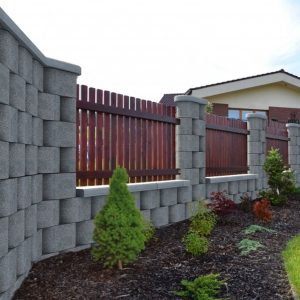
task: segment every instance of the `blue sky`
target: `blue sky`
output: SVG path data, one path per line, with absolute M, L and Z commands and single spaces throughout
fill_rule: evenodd
M 158 101 L 164 93 L 183 92 L 192 87 L 273 71 L 283 68 L 290 72 L 300 76 L 300 8 L 299 1 L 293 0 L 225 0 L 153 0 L 149 1 L 133 0 L 88 0 L 84 1 L 74 0 L 54 0 L 50 1 L 30 0 L 1 0 L 1 6 L 5 11 L 46 56 L 80 65 L 82 69 L 82 75 L 78 81 L 88 85 L 150 100 Z

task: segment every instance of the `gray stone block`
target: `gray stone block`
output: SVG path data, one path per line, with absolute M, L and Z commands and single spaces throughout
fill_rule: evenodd
M 60 224 L 64 224 L 76 222 L 79 222 L 91 219 L 91 198 L 82 198 L 76 197 L 78 198 L 72 198 L 60 200 Z
M 25 112 L 19 112 L 18 115 L 18 141 L 19 143 L 28 144 L 32 144 L 32 116 L 29 114 Z
M 43 86 L 44 74 L 43 67 L 38 61 L 34 60 L 33 61 L 33 84 L 39 91 L 43 91 Z
M 254 130 L 249 130 L 249 134 L 247 136 L 247 141 L 252 142 L 258 142 L 262 139 L 260 139 L 260 134 L 261 130 L 260 130 L 252 129 Z
M 185 203 L 186 209 L 185 208 L 186 214 L 186 219 L 190 219 L 193 215 L 194 216 L 198 209 L 199 205 L 199 201 L 195 201 L 191 202 Z
M 192 188 L 192 200 L 195 201 L 203 199 L 207 198 L 206 197 L 206 185 L 204 184 L 196 184 L 198 185 L 193 185 Z
M 15 74 L 10 73 L 10 84 L 9 101 L 10 105 L 16 108 L 21 111 L 25 111 L 25 106 L 26 88 L 26 84 L 25 80 L 21 77 Z
M 9 104 L 9 81 L 10 77 L 9 73 L 9 69 L 2 64 L 0 62 L 0 80 L 1 84 L 0 89 L 0 103 L 7 104 Z
M 38 166 L 37 162 L 38 152 L 38 148 L 37 146 L 27 145 L 25 147 L 25 174 L 28 175 L 32 175 L 37 174 L 38 170 L 37 166 Z
M 4 104 L 0 104 L 0 138 L 2 141 L 13 142 L 17 142 L 18 134 L 18 113 L 17 109 L 14 108 Z
M 76 123 L 76 98 L 61 97 L 60 105 L 60 117 L 61 121 L 68 122 Z
M 254 191 L 255 189 L 255 179 L 250 179 L 252 180 L 248 180 L 247 183 L 247 191 L 250 192 Z
M 9 143 L 7 142 L 2 142 L 0 141 L 0 179 L 7 179 L 9 176 Z
M 178 151 L 176 154 L 176 167 L 180 169 L 189 169 L 193 167 L 192 154 L 192 152 L 190 151 Z
M 43 232 L 42 238 L 43 242 L 43 254 L 51 253 L 53 252 L 57 252 L 68 249 L 73 248 L 76 246 L 76 224 L 74 223 L 72 224 L 66 224 L 52 227 L 44 229 Z
M 216 183 L 209 183 L 211 184 L 207 184 L 206 187 L 206 196 L 209 200 L 211 196 L 213 195 L 210 195 L 214 192 L 218 192 L 218 184 Z
M 256 181 L 256 190 L 258 191 L 262 190 L 263 186 L 262 178 L 258 179 Z
M 16 277 L 17 265 L 17 253 L 16 249 L 13 249 L 8 252 L 9 253 L 1 258 L 0 259 L 0 293 L 7 291 L 9 288 L 13 286 L 16 280 L 17 276 Z
M 199 169 L 193 168 L 195 169 L 181 169 L 180 172 L 180 179 L 189 180 L 190 180 L 191 184 L 192 185 L 199 184 L 200 180 L 200 178 Z
M 74 173 L 61 173 L 59 174 L 45 174 L 43 178 L 43 198 L 46 199 L 56 199 L 71 198 L 75 197 L 76 189 L 76 174 Z
M 57 95 L 69 97 L 76 97 L 76 84 L 77 76 L 76 74 L 61 70 L 50 68 L 45 68 L 44 75 L 44 88 L 45 92 Z
M 26 80 L 27 81 L 25 82 L 32 83 L 33 64 L 32 57 L 28 50 L 23 47 L 19 47 L 19 62 L 18 67 L 20 76 Z
M 59 224 L 59 200 L 50 200 L 48 201 L 42 201 L 37 204 L 37 227 L 38 229 L 43 228 L 54 226 Z
M 234 195 L 232 194 L 237 194 L 238 192 L 239 187 L 238 182 L 234 181 L 230 182 L 229 181 L 229 186 L 228 193 Z
M 35 117 L 33 117 L 32 120 L 32 141 L 33 145 L 40 146 L 44 145 L 43 144 L 43 123 L 42 119 Z
M 160 194 L 159 190 L 152 190 L 148 191 L 142 191 L 141 194 L 141 209 L 144 210 L 151 209 L 159 207 L 160 203 Z
M 9 248 L 13 248 L 18 246 L 20 243 L 24 241 L 25 231 L 24 232 L 25 226 L 25 215 L 24 210 L 21 210 L 9 216 L 9 220 L 8 235 L 9 238 L 8 243 Z
M 8 217 L 2 217 L 4 218 L 0 218 L 0 258 L 5 255 L 7 254 L 8 250 Z
M 60 119 L 60 98 L 59 96 L 46 93 L 39 93 L 38 100 L 38 115 L 41 119 L 46 120 L 55 120 L 59 121 Z
M 176 134 L 183 135 L 192 135 L 193 133 L 192 119 L 190 118 L 181 118 L 180 121 L 180 125 L 176 126 Z
M 250 130 L 262 130 L 263 128 L 263 124 L 264 126 L 263 120 L 259 118 L 252 118 L 247 120 L 247 128 Z
M 221 182 L 223 183 L 219 183 L 218 186 L 218 191 L 220 192 L 224 192 L 228 193 L 229 187 L 229 186 L 228 182 Z
M 247 192 L 247 188 L 248 188 L 247 184 L 247 180 L 241 180 L 243 181 L 239 181 L 239 193 L 242 193 Z
M 178 204 L 169 207 L 169 221 L 170 223 L 174 223 L 179 222 L 185 220 L 186 216 L 186 210 L 185 212 L 186 206 L 185 204 Z
M 107 200 L 107 196 L 100 196 L 96 197 L 92 197 L 91 200 L 92 217 L 93 218 L 95 218 L 97 214 L 104 206 Z
M 16 212 L 17 210 L 17 179 L 8 179 L 6 180 L 1 180 L 0 183 L 0 217 L 3 217 L 8 216 Z
M 248 153 L 251 154 L 259 154 L 263 153 L 263 149 L 262 144 L 261 142 L 248 142 Z
M 14 37 L 7 31 L 2 29 L 0 29 L 0 41 L 1 39 L 0 48 L 0 62 L 10 69 L 13 73 L 18 73 L 18 43 Z
M 60 171 L 60 149 L 56 147 L 39 147 L 38 150 L 38 172 L 41 173 L 59 173 Z
M 233 201 L 238 204 L 241 202 L 241 198 L 243 195 L 243 193 L 237 193 L 239 194 L 234 194 L 233 197 Z
M 37 229 L 37 205 L 32 205 L 25 209 L 25 238 L 32 236 L 36 231 Z
M 141 210 L 141 214 L 142 214 L 145 220 L 150 221 L 151 221 L 151 212 L 150 214 L 151 210 L 150 209 L 148 210 Z
M 75 124 L 71 123 L 56 121 L 44 121 L 44 132 L 43 130 L 44 138 L 44 146 L 65 147 L 76 147 L 76 128 Z
M 76 245 L 82 245 L 89 244 L 93 243 L 93 233 L 95 225 L 93 220 L 90 220 L 86 221 L 80 222 L 76 224 Z
M 202 136 L 206 136 L 206 122 L 203 120 L 201 120 L 193 119 L 193 129 L 192 134 L 195 135 Z
M 132 195 L 134 199 L 136 208 L 140 209 L 140 192 L 135 192 L 133 193 L 132 194 Z
M 199 137 L 194 135 L 177 135 L 176 138 L 176 151 L 199 151 Z
M 192 190 L 191 186 L 186 186 L 188 187 L 182 187 L 178 188 L 178 200 L 177 198 L 178 203 L 182 203 L 191 202 L 192 200 Z
M 26 91 L 25 106 L 26 112 L 32 115 L 33 116 L 37 116 L 38 112 L 38 92 L 37 88 L 30 84 L 26 84 Z
M 206 163 L 206 161 L 205 152 L 193 152 L 192 155 L 193 162 L 192 164 L 193 168 L 204 168 Z
M 43 193 L 43 176 L 41 175 L 35 175 L 30 177 L 32 177 L 32 203 L 34 204 L 38 203 L 42 201 Z
M 61 148 L 60 151 L 60 172 L 66 172 L 64 173 L 72 172 L 76 172 L 76 148 Z
M 169 222 L 169 208 L 167 207 L 159 207 L 157 208 L 151 209 L 150 213 L 151 219 L 152 222 L 155 227 L 160 227 L 168 224 Z
M 198 103 L 192 102 L 176 102 L 176 114 L 177 118 L 188 118 L 199 119 L 200 110 L 199 109 L 200 105 Z
M 24 176 L 25 174 L 25 144 L 11 143 L 9 145 L 9 176 L 12 177 L 17 177 Z
M 32 261 L 34 262 L 39 261 L 42 255 L 42 229 L 41 229 L 37 231 L 36 231 L 34 235 L 32 237 Z
M 23 274 L 28 272 L 31 268 L 31 263 L 32 255 L 31 250 L 32 252 L 32 238 L 28 238 L 22 242 L 17 248 L 17 276 L 19 276 Z
M 260 154 L 249 154 L 248 152 L 247 159 L 248 165 L 251 166 L 260 165 Z
M 288 150 L 289 155 L 298 155 L 299 153 L 299 147 L 297 146 L 293 146 L 289 145 Z
M 177 188 L 167 188 L 169 189 L 164 189 L 160 190 L 160 206 L 168 206 L 177 204 Z
M 22 177 L 19 177 L 18 180 L 18 209 L 24 209 L 30 206 L 31 205 L 32 191 L 32 180 L 31 176 L 26 176 Z

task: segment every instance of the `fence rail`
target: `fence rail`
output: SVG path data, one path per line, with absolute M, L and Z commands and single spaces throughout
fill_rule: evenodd
M 165 180 L 174 179 L 178 172 L 175 167 L 175 107 L 170 107 L 157 103 L 93 88 L 83 85 L 77 87 L 77 186 L 107 184 L 114 168 L 119 165 L 127 168 L 130 178 L 130 182 Z

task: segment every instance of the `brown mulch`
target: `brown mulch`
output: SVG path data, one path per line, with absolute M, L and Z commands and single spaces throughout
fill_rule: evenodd
M 260 224 L 251 213 L 238 212 L 224 217 L 219 221 L 210 238 L 210 245 L 208 253 L 199 257 L 194 257 L 186 252 L 181 241 L 188 228 L 188 220 L 157 230 L 155 236 L 135 263 L 129 265 L 122 270 L 105 270 L 97 263 L 92 261 L 89 250 L 73 253 L 67 253 L 36 263 L 33 267 L 29 275 L 15 295 L 14 300 L 55 299 L 177 299 L 173 291 L 182 289 L 179 282 L 183 279 L 193 279 L 201 275 L 212 273 L 219 273 L 226 283 L 219 297 L 234 299 L 265 299 L 269 300 L 280 299 L 293 299 L 291 289 L 283 265 L 281 253 L 289 239 L 300 232 L 300 200 L 292 200 L 286 206 L 279 208 L 273 208 L 273 220 L 264 226 L 274 229 L 276 233 L 256 233 L 250 236 L 244 235 L 243 230 L 251 224 Z M 244 238 L 259 240 L 266 247 L 246 256 L 241 256 L 236 244 Z

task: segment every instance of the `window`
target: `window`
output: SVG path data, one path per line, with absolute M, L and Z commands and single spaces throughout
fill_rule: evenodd
M 248 120 L 247 119 L 247 115 L 250 113 L 253 113 L 253 111 L 247 110 L 243 110 L 242 113 L 242 118 L 240 118 L 244 121 Z
M 228 112 L 228 118 L 236 119 L 240 119 L 244 121 L 248 120 L 247 119 L 247 114 L 251 113 L 255 113 L 263 115 L 267 117 L 267 111 L 260 110 L 256 110 L 238 109 L 230 109 L 229 107 Z
M 240 118 L 240 114 L 239 110 L 229 109 L 228 112 L 228 116 L 229 118 L 238 119 Z

